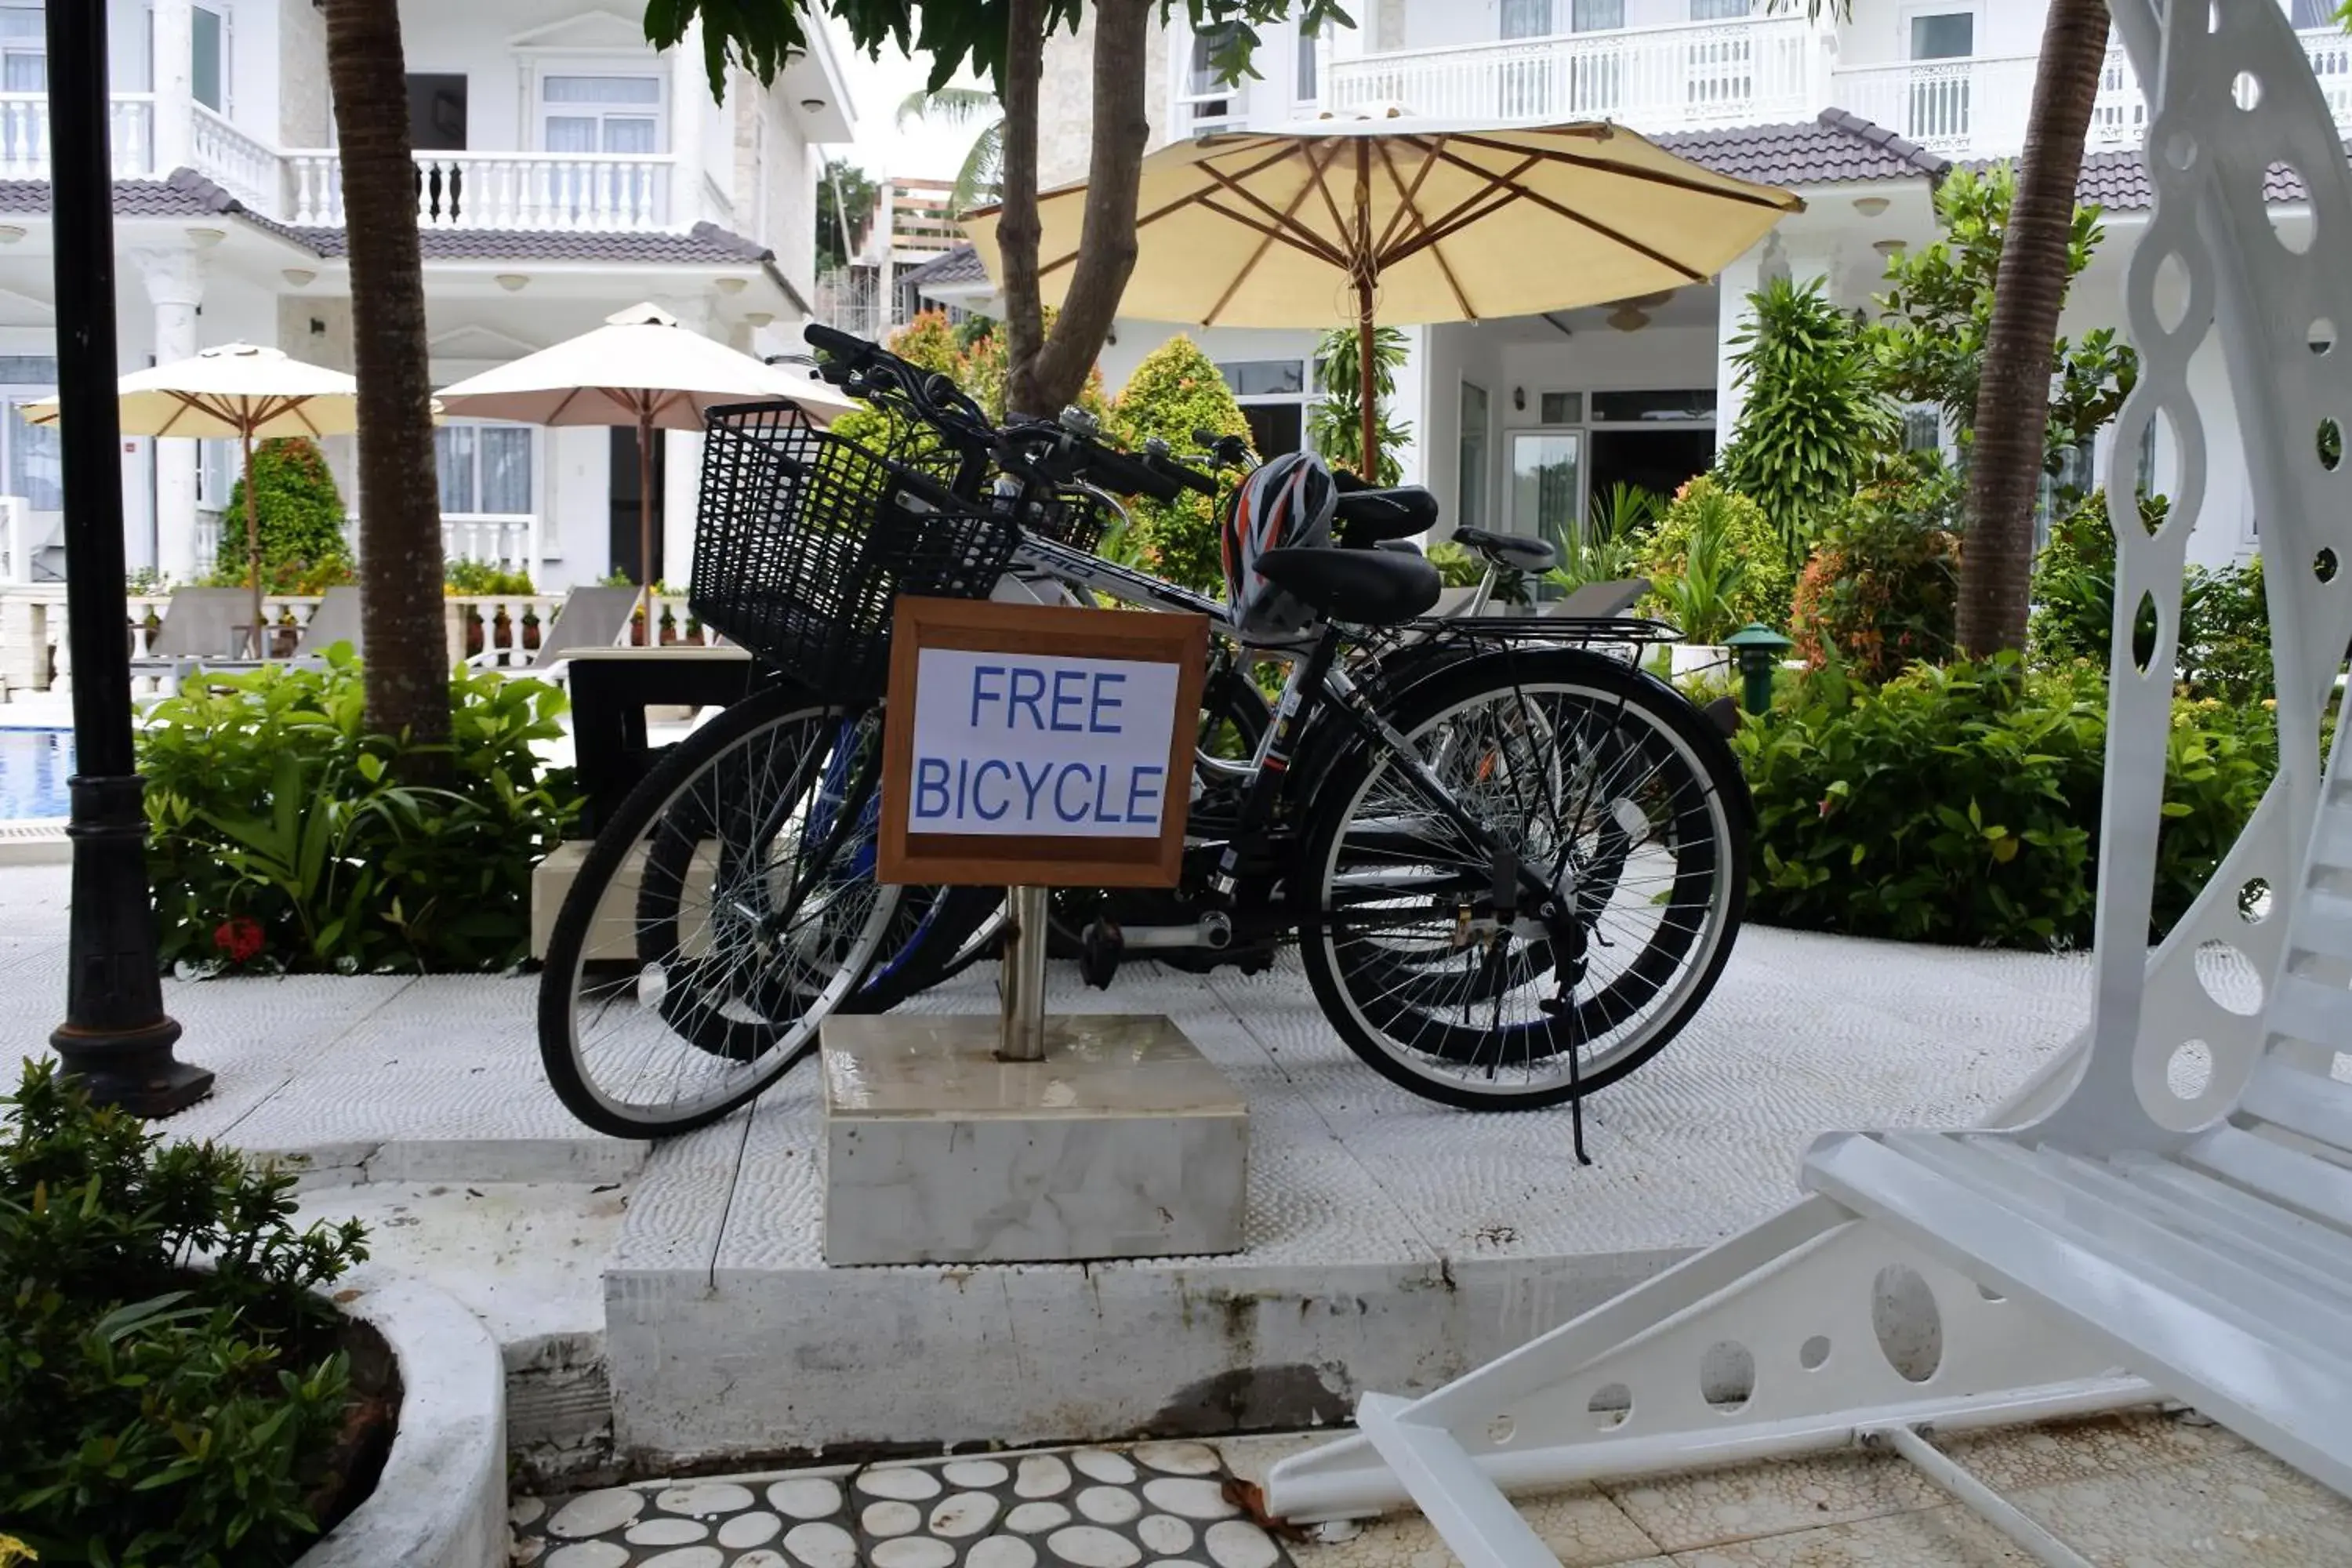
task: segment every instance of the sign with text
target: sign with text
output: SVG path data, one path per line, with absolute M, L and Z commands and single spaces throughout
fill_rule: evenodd
M 905 597 L 896 605 L 887 704 L 878 875 L 886 882 L 1045 886 L 1172 886 L 1178 881 L 1208 628 L 1203 616 Z

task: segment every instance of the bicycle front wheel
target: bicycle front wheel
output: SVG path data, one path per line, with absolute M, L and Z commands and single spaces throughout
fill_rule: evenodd
M 814 1047 L 819 1024 L 853 994 L 884 945 L 898 911 L 899 889 L 877 884 L 871 876 L 882 721 L 877 709 L 844 712 L 781 688 L 740 702 L 674 748 L 625 801 L 588 853 L 552 931 L 540 992 L 540 1037 L 544 1070 L 563 1104 L 586 1125 L 616 1137 L 672 1135 L 717 1121 L 758 1094 Z
M 1728 753 L 1686 701 L 1654 681 L 1574 649 L 1533 649 L 1467 660 L 1412 687 L 1387 718 L 1444 794 L 1554 891 L 1549 900 L 1519 886 L 1508 910 L 1496 901 L 1496 882 L 1514 879 L 1384 747 L 1353 749 L 1320 786 L 1306 840 L 1302 881 L 1315 901 L 1303 926 L 1303 958 L 1319 1002 L 1344 1039 L 1365 1061 L 1397 1083 L 1443 1103 L 1475 1109 L 1534 1108 L 1559 1103 L 1622 1079 L 1663 1048 L 1706 998 L 1727 957 L 1744 905 L 1748 829 L 1743 788 Z

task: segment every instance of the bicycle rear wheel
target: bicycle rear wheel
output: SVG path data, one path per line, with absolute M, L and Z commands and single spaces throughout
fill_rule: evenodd
M 843 711 L 780 688 L 739 702 L 671 751 L 625 801 L 592 847 L 555 922 L 540 992 L 540 1037 L 543 1065 L 560 1099 L 585 1124 L 616 1137 L 676 1134 L 719 1119 L 762 1090 L 814 1046 L 819 1024 L 853 994 L 883 947 L 898 914 L 901 890 L 874 882 L 871 873 L 881 724 L 877 708 Z
M 1706 998 L 1727 957 L 1744 906 L 1748 832 L 1744 786 L 1721 741 L 1675 692 L 1599 658 L 1566 649 L 1533 649 L 1464 661 L 1412 687 L 1386 717 L 1451 798 L 1555 889 L 1549 921 L 1531 889 L 1521 889 L 1507 919 L 1495 900 L 1500 868 L 1383 749 L 1357 747 L 1339 760 L 1318 787 L 1299 879 L 1315 901 L 1302 934 L 1303 958 L 1321 1006 L 1352 1050 L 1391 1080 L 1436 1101 L 1479 1110 L 1554 1105 L 1621 1079 L 1664 1047 Z

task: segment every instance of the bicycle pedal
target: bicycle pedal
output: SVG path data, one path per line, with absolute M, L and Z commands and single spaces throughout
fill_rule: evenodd
M 1123 956 L 1124 942 L 1118 928 L 1105 917 L 1098 916 L 1081 931 L 1078 962 L 1080 977 L 1085 984 L 1098 990 L 1108 989 L 1118 968 Z

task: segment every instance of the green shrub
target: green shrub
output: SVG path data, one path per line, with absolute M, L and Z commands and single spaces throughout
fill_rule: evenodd
M 1816 669 L 1833 663 L 1855 678 L 1873 684 L 1891 679 L 1916 659 L 1942 659 L 1953 647 L 1959 546 L 1958 477 L 1934 459 L 1897 464 L 1832 515 L 1796 585 L 1790 621 L 1798 656 Z
M 1427 559 L 1438 571 L 1444 584 L 1450 587 L 1475 587 L 1483 580 L 1486 570 L 1486 562 L 1465 546 L 1449 540 L 1433 543 L 1426 551 Z
M 2183 582 L 2176 673 L 2188 694 L 2244 703 L 2269 698 L 2275 690 L 2263 562 L 2257 558 L 2218 569 L 2190 566 Z M 2114 610 L 2116 543 L 2107 519 L 2104 493 L 2096 493 L 2058 522 L 2035 563 L 2030 640 L 2036 658 L 2047 663 L 2086 658 L 2104 668 L 2109 658 Z M 2151 607 L 2136 623 L 2135 657 L 2145 660 L 2154 647 L 2155 616 Z M 2168 506 L 2163 497 L 2145 497 L 2141 503 L 2144 522 L 2151 532 L 2163 522 Z
M 343 535 L 344 508 L 327 462 L 317 446 L 306 437 L 272 437 L 254 447 L 250 481 L 254 487 L 264 587 L 275 593 L 305 593 L 352 580 L 351 554 Z M 241 474 L 235 483 L 221 518 L 215 580 L 236 584 L 247 583 L 252 557 L 246 520 L 247 477 Z
M 1876 366 L 1860 325 L 1827 298 L 1822 279 L 1800 283 L 1780 277 L 1748 296 L 1749 317 L 1732 343 L 1744 397 L 1739 418 L 1716 469 L 1727 486 L 1755 500 L 1780 532 L 1790 562 L 1801 563 L 1821 521 L 1843 505 L 1882 452 L 1897 445 L 1901 422 L 1879 385 Z
M 1642 571 L 1655 585 L 1655 594 L 1643 604 L 1642 612 L 1675 621 L 1694 642 L 1717 642 L 1751 620 L 1778 628 L 1789 624 L 1790 575 L 1776 530 L 1755 501 L 1727 488 L 1710 475 L 1687 480 L 1640 544 Z
M 1364 472 L 1362 447 L 1361 378 L 1358 363 L 1360 348 L 1360 329 L 1353 324 L 1327 331 L 1319 338 L 1314 358 L 1318 397 L 1307 408 L 1306 425 L 1309 446 L 1333 466 L 1360 475 Z M 1400 328 L 1382 326 L 1374 328 L 1373 353 L 1374 434 L 1378 454 L 1376 483 L 1386 486 L 1399 483 L 1402 476 L 1399 451 L 1411 438 L 1411 425 L 1392 416 L 1396 374 L 1409 357 L 1405 335 Z
M 1744 724 L 1734 741 L 1758 810 L 1748 914 L 1760 922 L 1872 937 L 1998 946 L 2074 946 L 2092 938 L 2105 731 L 2105 673 L 2085 662 L 2032 671 L 2006 654 L 1987 664 L 1917 665 L 1880 687 L 1850 680 L 1834 665 L 1782 685 L 1772 712 Z M 2174 710 L 2151 940 L 2176 922 L 2249 817 L 2276 766 L 2275 730 L 2264 710 L 2183 699 Z
M 509 571 L 495 563 L 463 558 L 448 560 L 445 565 L 445 593 L 451 595 L 530 595 L 536 592 L 528 572 Z
M 541 682 L 462 672 L 452 679 L 453 731 L 446 784 L 428 788 L 403 782 L 415 749 L 403 740 L 365 731 L 361 669 L 346 650 L 333 651 L 325 668 L 273 667 L 158 703 L 141 745 L 162 961 L 167 966 L 351 972 L 500 970 L 520 962 L 528 947 L 530 871 L 560 840 L 578 805 L 570 770 L 544 770 L 531 747 L 558 737 L 563 694 Z
M 1195 429 L 1250 438 L 1251 429 L 1216 366 L 1188 336 L 1179 332 L 1148 354 L 1131 374 L 1113 404 L 1108 433 L 1121 445 L 1135 448 L 1156 436 L 1180 453 L 1193 450 Z M 1239 476 L 1227 470 L 1214 500 L 1186 490 L 1172 503 L 1137 498 L 1129 503 L 1134 519 L 1132 542 L 1148 569 L 1167 579 L 1206 592 L 1219 592 L 1223 581 L 1216 521 Z
M 124 1111 L 97 1107 L 47 1064 L 27 1063 L 0 1128 L 0 1396 L 7 1429 L 0 1446 L 0 1519 L 45 1564 L 88 1563 L 123 1568 L 275 1568 L 302 1552 L 367 1456 L 347 1440 L 354 1400 L 334 1311 L 317 1291 L 368 1255 L 359 1223 L 295 1229 L 292 1175 L 250 1169 L 235 1151 L 163 1139 Z

